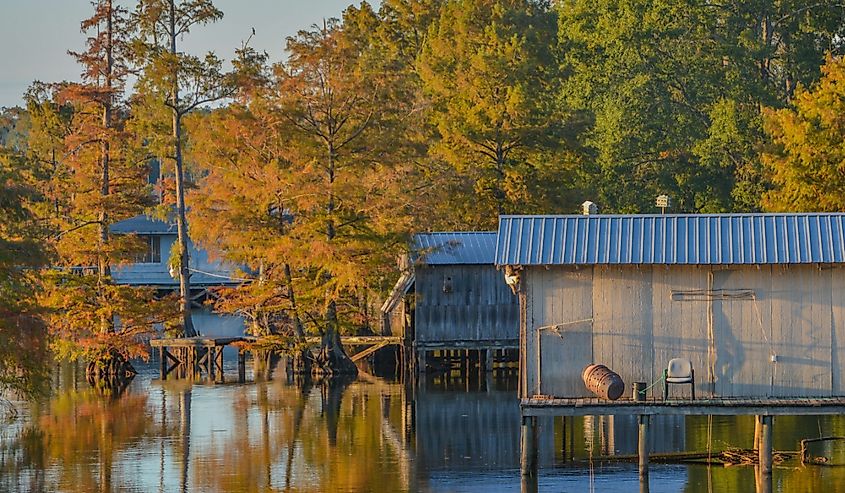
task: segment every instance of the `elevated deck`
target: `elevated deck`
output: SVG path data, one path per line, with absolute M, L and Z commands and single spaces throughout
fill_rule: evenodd
M 180 378 L 190 378 L 201 377 L 204 373 L 210 381 L 222 382 L 224 377 L 223 356 L 223 347 L 234 344 L 257 342 L 261 338 L 252 336 L 219 337 L 207 336 L 196 336 L 197 337 L 162 338 L 149 340 L 151 347 L 158 348 L 160 364 L 160 378 L 164 380 L 175 371 Z M 370 346 L 349 355 L 354 363 L 389 345 L 402 345 L 404 340 L 400 337 L 386 336 L 341 336 L 341 343 L 347 346 Z M 245 353 L 250 350 L 242 346 L 238 348 L 238 381 L 245 382 Z M 307 345 L 318 346 L 321 340 L 319 336 L 306 337 Z
M 682 399 L 635 401 L 628 399 L 613 401 L 596 398 L 547 398 L 537 396 L 521 400 L 522 416 L 574 416 L 597 415 L 747 415 L 765 416 L 786 415 L 828 415 L 845 414 L 845 397 L 830 397 L 808 398 L 799 397 L 745 398 L 706 398 L 694 400 Z
M 198 336 L 194 337 L 168 338 L 153 339 L 149 341 L 152 347 L 215 347 L 224 346 L 238 342 L 255 342 L 260 338 L 252 336 L 218 337 L 206 336 Z M 402 337 L 386 336 L 341 336 L 341 342 L 345 345 L 401 344 L 402 342 Z M 308 344 L 319 345 L 321 338 L 318 336 L 310 336 L 305 338 Z

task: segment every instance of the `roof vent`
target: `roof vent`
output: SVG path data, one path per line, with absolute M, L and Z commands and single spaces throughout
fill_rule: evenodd
M 590 201 L 586 201 L 582 203 L 582 215 L 593 215 L 598 213 L 598 209 L 595 203 Z

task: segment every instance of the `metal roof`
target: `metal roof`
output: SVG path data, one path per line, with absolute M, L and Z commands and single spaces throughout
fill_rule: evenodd
M 110 230 L 112 233 L 123 234 L 128 234 L 132 233 L 137 234 L 168 235 L 176 235 L 177 231 L 175 222 L 167 222 L 144 215 L 140 215 L 132 218 L 117 222 L 111 225 Z
M 495 258 L 497 232 L 435 232 L 433 233 L 423 233 L 414 235 L 412 249 L 415 262 L 430 265 L 469 264 L 488 264 L 493 265 Z
M 500 216 L 496 255 L 496 265 L 653 264 L 764 264 L 845 263 L 845 213 L 789 213 L 783 214 L 646 215 Z

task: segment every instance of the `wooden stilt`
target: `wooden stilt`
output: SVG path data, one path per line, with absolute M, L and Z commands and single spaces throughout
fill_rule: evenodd
M 538 476 L 527 476 L 523 475 L 521 479 L 521 488 L 520 493 L 539 493 L 538 482 Z
M 197 375 L 197 367 L 196 363 L 197 355 L 197 351 L 195 347 L 188 347 L 188 360 L 187 371 L 190 379 L 193 380 Z
M 537 424 L 537 418 L 533 416 L 523 416 L 521 428 L 521 476 L 537 477 L 538 471 Z
M 185 379 L 187 375 L 186 370 L 187 350 L 186 346 L 179 349 L 179 365 L 178 370 L 179 378 Z
M 760 450 L 760 438 L 762 430 L 760 416 L 755 416 L 755 426 L 753 444 L 753 450 L 758 451 Z
M 166 357 L 167 349 L 161 345 L 158 352 L 159 353 L 160 377 L 162 380 L 166 380 L 167 374 L 167 355 Z
M 216 349 L 216 358 L 215 362 L 217 373 L 217 378 L 214 382 L 224 382 L 223 354 L 224 348 L 220 347 Z
M 758 464 L 755 468 L 755 489 L 756 493 L 772 493 L 772 474 L 765 474 L 761 472 L 761 468 Z
M 245 351 L 242 349 L 238 349 L 238 379 L 239 383 L 245 383 L 246 379 Z
M 758 420 L 760 421 L 761 429 L 760 439 L 759 458 L 760 470 L 763 475 L 770 475 L 772 471 L 772 434 L 773 416 L 758 416 Z
M 639 474 L 639 478 L 647 480 L 648 476 L 649 451 L 648 444 L 648 430 L 649 416 L 645 415 L 638 415 L 638 426 L 639 430 L 638 437 Z
M 487 348 L 485 352 L 485 372 L 494 372 L 495 349 L 491 348 Z
M 217 348 L 212 346 L 208 348 L 208 368 L 209 366 L 208 377 L 209 381 L 214 382 L 216 375 L 215 367 L 215 363 Z
M 418 351 L 417 356 L 418 363 L 419 373 L 426 373 L 427 368 L 426 359 L 426 352 L 423 348 L 423 350 Z
M 561 440 L 562 448 L 561 446 L 562 454 L 562 458 L 565 463 L 567 460 L 567 422 L 568 418 L 565 416 L 561 417 L 562 425 L 561 427 L 562 431 L 561 436 Z

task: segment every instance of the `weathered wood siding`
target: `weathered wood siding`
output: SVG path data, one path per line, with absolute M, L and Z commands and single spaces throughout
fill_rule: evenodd
M 812 265 L 770 266 L 599 266 L 531 268 L 524 273 L 526 299 L 523 396 L 542 394 L 564 397 L 590 396 L 581 379 L 581 372 L 588 363 L 603 363 L 619 374 L 630 388 L 631 381 L 655 382 L 672 357 L 689 358 L 696 372 L 696 393 L 701 396 L 746 397 L 781 397 L 845 395 L 843 342 L 845 338 L 845 272 L 844 268 Z M 688 385 L 669 388 L 673 395 L 688 394 Z M 663 392 L 660 383 L 650 391 L 650 397 L 657 397 Z
M 405 336 L 406 328 L 410 315 L 406 309 L 406 303 L 403 299 L 391 310 L 381 315 L 384 317 L 383 326 L 383 335 L 403 337 Z
M 514 345 L 518 339 L 519 317 L 518 297 L 514 295 L 504 281 L 503 274 L 491 265 L 442 265 L 438 266 L 421 266 L 416 268 L 415 322 L 415 342 L 419 345 L 459 342 L 472 342 L 511 341 Z M 444 283 L 451 284 L 451 292 L 444 292 Z

